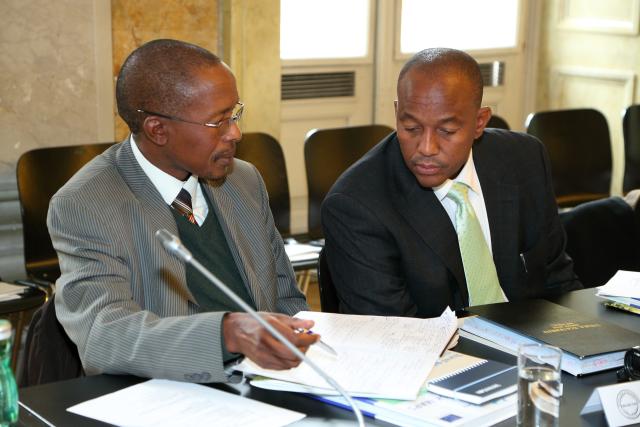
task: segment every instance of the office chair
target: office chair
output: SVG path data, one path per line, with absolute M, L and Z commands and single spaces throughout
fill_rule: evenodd
M 23 224 L 25 267 L 30 281 L 51 296 L 33 315 L 22 354 L 21 371 L 17 373 L 20 386 L 33 385 L 76 377 L 81 374 L 82 369 L 76 347 L 67 336 L 56 317 L 52 284 L 60 275 L 57 255 L 52 245 L 46 224 L 46 218 L 50 199 L 57 190 L 86 163 L 109 147 L 113 143 L 102 143 L 86 145 L 42 148 L 29 151 L 21 155 L 17 164 L 17 181 Z
M 640 271 L 640 211 L 630 205 L 626 200 L 619 197 L 611 197 L 584 203 L 569 210 L 561 212 L 559 216 L 567 235 L 566 251 L 573 259 L 575 272 L 585 287 L 592 287 L 604 285 L 618 270 Z
M 588 201 L 608 197 L 610 190 L 612 168 L 611 147 L 608 124 L 605 117 L 599 111 L 592 109 L 571 109 L 531 113 L 527 119 L 527 133 L 538 137 L 546 147 L 549 154 L 556 197 L 560 207 L 569 207 Z
M 506 120 L 499 116 L 494 114 L 493 113 L 489 121 L 486 126 L 488 128 L 497 128 L 501 129 L 510 130 L 510 128 Z
M 34 313 L 27 335 L 24 348 L 21 355 L 21 369 L 17 376 L 18 387 L 25 387 L 70 379 L 84 376 L 84 372 L 77 347 L 68 336 L 56 317 L 55 302 L 55 294 L 47 302 Z
M 258 169 L 265 183 L 269 197 L 269 203 L 276 227 L 285 240 L 285 249 L 290 245 L 296 245 L 298 240 L 308 240 L 307 235 L 292 235 L 290 223 L 290 195 L 285 160 L 282 148 L 276 139 L 266 133 L 244 133 L 241 141 L 237 144 L 235 157 L 251 163 Z M 293 267 L 296 272 L 297 282 L 300 289 L 306 295 L 311 279 L 311 271 L 317 264 L 313 261 L 307 262 L 294 262 Z
M 625 111 L 623 121 L 623 133 L 624 139 L 625 161 L 623 188 L 624 194 L 636 188 L 640 188 L 640 104 L 629 106 Z
M 276 227 L 284 238 L 291 236 L 290 215 L 290 196 L 284 154 L 279 142 L 267 133 L 244 133 L 242 139 L 237 145 L 235 157 L 251 163 L 258 169 L 265 183 L 268 193 L 270 206 Z
M 50 200 L 57 190 L 86 163 L 109 147 L 113 143 L 99 143 L 86 145 L 40 148 L 26 152 L 20 156 L 17 165 L 17 180 L 23 226 L 24 249 L 25 265 L 29 279 L 39 284 L 53 283 L 60 275 L 57 255 L 52 245 L 46 224 L 47 213 Z
M 308 192 L 308 232 L 311 239 L 318 239 L 323 237 L 320 216 L 320 207 L 327 193 L 338 178 L 345 170 L 359 159 L 376 144 L 394 130 L 390 127 L 382 125 L 361 126 L 327 129 L 314 129 L 307 134 L 304 144 L 304 152 Z
M 323 249 L 320 253 L 318 258 L 317 275 L 319 290 L 321 309 L 322 312 L 335 313 L 339 313 L 339 301 L 335 287 L 333 282 L 331 276 Z

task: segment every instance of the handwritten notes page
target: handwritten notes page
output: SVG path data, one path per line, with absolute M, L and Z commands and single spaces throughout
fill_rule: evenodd
M 316 312 L 300 312 L 295 317 L 315 320 L 314 331 L 322 336 L 322 340 L 335 349 L 339 356 L 333 356 L 314 344 L 306 355 L 329 374 L 344 388 L 355 396 L 410 400 L 415 399 L 421 387 L 447 343 L 457 329 L 457 321 L 454 313 L 448 308 L 439 318 L 422 319 L 394 317 L 346 315 Z M 329 389 L 328 385 L 311 367 L 304 363 L 293 369 L 281 371 L 263 369 L 246 358 L 239 368 L 246 372 L 280 380 L 312 386 L 316 389 Z
M 283 426 L 304 418 L 304 414 L 280 408 L 201 385 L 164 380 L 150 380 L 79 404 L 66 409 L 73 413 L 120 426 L 160 427 L 167 426 L 221 426 L 276 427 Z

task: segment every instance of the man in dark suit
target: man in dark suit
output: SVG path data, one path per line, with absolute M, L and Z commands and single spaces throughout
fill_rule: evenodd
M 472 305 L 546 296 L 582 287 L 572 269 L 572 262 L 565 252 L 565 234 L 559 223 L 547 155 L 542 144 L 533 137 L 520 133 L 484 128 L 492 113 L 488 107 L 481 107 L 483 83 L 477 62 L 467 54 L 457 50 L 437 48 L 418 52 L 403 68 L 399 76 L 395 106 L 397 131 L 382 141 L 340 177 L 325 199 L 322 209 L 322 219 L 326 240 L 326 257 L 339 298 L 341 311 L 347 313 L 427 317 L 438 316 L 447 305 L 457 309 Z

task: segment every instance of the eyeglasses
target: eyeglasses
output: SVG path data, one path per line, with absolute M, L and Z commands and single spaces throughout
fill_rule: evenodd
M 617 376 L 619 381 L 631 381 L 640 379 L 640 346 L 637 346 L 630 349 L 625 353 L 624 362 L 624 366 L 617 371 Z
M 176 121 L 204 126 L 211 128 L 217 128 L 219 129 L 227 125 L 231 126 L 233 123 L 237 123 L 241 118 L 243 113 L 244 108 L 244 104 L 242 102 L 238 102 L 235 107 L 231 115 L 228 119 L 224 119 L 215 123 L 210 123 L 206 122 L 204 123 L 192 121 L 184 119 L 174 116 L 150 111 L 141 109 L 136 109 L 137 112 L 149 115 L 153 115 L 171 120 Z

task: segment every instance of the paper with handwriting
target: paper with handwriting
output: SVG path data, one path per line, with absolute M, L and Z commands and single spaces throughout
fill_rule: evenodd
M 452 336 L 457 331 L 457 320 L 454 314 L 448 307 L 439 318 L 426 319 L 395 317 L 349 315 L 315 312 L 300 312 L 295 317 L 315 320 L 313 331 L 321 335 L 322 340 L 338 351 L 337 358 L 316 346 L 311 346 L 306 355 L 322 368 L 344 388 L 354 396 L 375 397 L 405 400 L 415 400 L 422 385 Z M 264 369 L 246 358 L 239 368 L 245 372 L 285 381 L 309 385 L 315 388 L 329 388 L 325 381 L 309 366 L 304 363 L 293 369 L 282 371 Z

